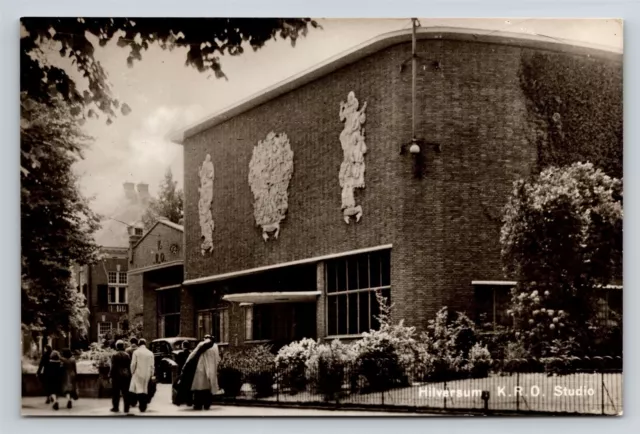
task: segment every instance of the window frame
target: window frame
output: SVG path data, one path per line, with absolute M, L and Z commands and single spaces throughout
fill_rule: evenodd
M 324 262 L 324 292 L 325 314 L 325 339 L 356 338 L 373 329 L 375 319 L 372 309 L 373 304 L 372 299 L 377 291 L 388 291 L 388 302 L 390 302 L 392 284 L 391 279 L 391 249 L 383 249 L 336 258 Z M 356 311 L 357 323 L 357 333 L 352 333 L 350 329 L 350 299 L 349 294 L 368 293 L 368 330 L 360 330 L 361 324 L 360 296 L 358 294 Z M 345 273 L 344 280 L 346 289 L 339 289 L 340 283 L 340 278 L 337 271 L 334 271 L 336 281 L 334 291 L 329 292 L 329 279 L 330 269 L 338 270 L 338 262 L 342 263 L 340 267 L 344 266 Z M 340 333 L 340 296 L 346 296 L 346 315 L 344 320 L 346 333 Z M 336 300 L 335 327 L 335 334 L 330 334 L 330 315 L 329 308 L 333 296 Z M 361 278 L 360 274 L 361 268 L 360 258 L 366 256 L 367 270 L 367 287 L 360 288 Z M 378 261 L 377 269 L 378 273 L 377 281 L 380 285 L 372 286 L 372 273 L 371 259 L 373 255 Z M 355 264 L 356 282 L 357 289 L 350 289 L 349 264 Z M 383 270 L 383 260 L 387 260 L 387 270 Z M 383 275 L 384 271 L 388 271 L 388 276 Z M 389 260 L 384 259 L 385 255 Z
M 229 316 L 230 308 L 228 305 L 219 307 L 197 310 L 196 313 L 196 332 L 199 340 L 203 339 L 206 334 L 213 334 L 218 341 L 217 345 L 228 345 L 230 338 L 230 320 Z M 217 313 L 220 322 L 219 329 L 223 331 L 217 337 L 213 331 L 213 320 Z M 210 323 L 212 328 L 211 332 L 204 330 L 204 315 L 210 315 Z M 201 318 L 203 323 L 201 325 Z
M 108 286 L 107 293 L 108 305 L 117 305 L 128 304 L 128 286 Z M 124 288 L 124 301 L 120 300 L 120 290 Z M 114 296 L 115 301 L 111 301 L 111 292 L 112 288 L 114 290 L 115 298 Z
M 116 282 L 120 285 L 127 285 L 128 283 L 128 277 L 127 272 L 118 272 L 118 277 L 117 275 L 118 282 Z M 124 276 L 124 280 L 123 278 Z
M 474 305 L 477 305 L 476 291 L 480 290 L 483 291 L 491 291 L 491 300 L 490 317 L 483 324 L 492 323 L 492 328 L 491 332 L 495 332 L 498 327 L 503 327 L 507 326 L 498 322 L 498 316 L 497 297 L 496 293 L 499 288 L 505 288 L 508 295 L 515 286 L 515 282 L 503 281 L 473 281 L 472 284 Z M 478 326 L 482 326 L 477 310 L 474 314 L 474 321 Z M 513 318 L 511 318 L 511 322 L 513 323 Z
M 101 339 L 108 333 L 112 332 L 113 330 L 113 326 L 112 322 L 108 321 L 99 321 L 97 325 L 98 331 L 97 329 L 98 333 L 97 334 L 99 339 Z M 102 327 L 103 325 L 107 325 L 108 323 L 109 328 L 106 332 L 102 333 L 101 334 Z
M 118 283 L 118 271 L 108 271 L 107 274 L 107 284 L 110 285 L 117 285 Z

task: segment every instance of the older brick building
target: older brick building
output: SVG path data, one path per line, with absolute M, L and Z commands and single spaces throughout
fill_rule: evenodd
M 142 323 L 143 336 L 149 340 L 161 337 L 171 337 L 178 336 L 180 331 L 180 290 L 183 279 L 183 227 L 162 218 L 155 223 L 143 236 L 130 236 L 131 243 L 128 278 L 129 282 L 129 318 L 132 323 Z
M 421 330 L 443 305 L 474 314 L 479 306 L 500 322 L 496 307 L 509 284 L 502 272 L 499 241 L 500 214 L 513 181 L 539 170 L 541 147 L 537 115 L 523 87 L 523 63 L 540 55 L 585 73 L 594 84 L 607 82 L 600 90 L 605 97 L 621 102 L 621 54 L 521 35 L 479 34 L 463 29 L 420 29 L 417 34 L 416 121 L 417 148 L 411 149 L 412 127 L 411 31 L 386 34 L 269 89 L 177 134 L 173 140 L 184 145 L 185 189 L 184 277 L 180 314 L 182 335 L 200 335 L 213 332 L 221 342 L 237 345 L 255 341 L 281 343 L 302 337 L 350 338 L 374 326 L 377 307 L 372 291 L 379 287 L 392 300 L 394 316 Z M 278 201 L 267 193 L 266 204 L 259 205 L 249 181 L 272 163 L 258 162 L 256 175 L 250 171 L 252 156 L 260 141 L 276 142 L 285 136 L 268 137 L 270 133 L 286 134 L 293 156 L 293 171 L 289 175 L 287 210 L 275 239 L 272 226 L 263 229 L 256 224 L 256 206 L 266 209 Z M 342 212 L 344 195 L 339 176 L 342 164 L 349 158 L 341 148 L 345 124 L 339 114 L 351 91 L 359 101 L 357 109 L 366 114 L 362 134 L 366 143 L 364 187 L 353 189 L 355 201 L 363 210 L 360 221 Z M 588 149 L 577 148 L 569 159 L 591 159 Z M 622 149 L 621 141 L 613 151 L 601 150 L 602 161 Z M 589 122 L 602 122 L 602 116 L 595 112 Z M 206 178 L 212 161 L 214 179 Z

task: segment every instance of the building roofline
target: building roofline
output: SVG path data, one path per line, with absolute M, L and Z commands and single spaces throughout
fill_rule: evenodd
M 215 126 L 280 96 L 294 90 L 370 55 L 394 45 L 411 41 L 412 31 L 408 29 L 385 33 L 330 58 L 312 67 L 273 85 L 189 126 L 171 133 L 168 138 L 173 143 L 182 144 L 186 139 Z M 507 45 L 548 50 L 609 59 L 622 62 L 622 51 L 613 48 L 580 42 L 559 39 L 546 36 L 453 27 L 426 27 L 417 29 L 417 40 L 456 40 Z
M 157 225 L 162 223 L 163 224 L 169 227 L 184 233 L 184 227 L 181 225 L 179 225 L 168 220 L 166 220 L 158 219 L 154 224 L 147 232 L 143 234 L 141 238 L 133 245 L 132 250 L 136 248 L 147 236 L 147 235 L 153 231 Z

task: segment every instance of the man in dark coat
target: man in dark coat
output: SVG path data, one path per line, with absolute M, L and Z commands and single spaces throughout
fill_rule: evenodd
M 182 347 L 181 351 L 176 354 L 176 362 L 178 365 L 178 372 L 181 372 L 191 352 L 190 347 L 189 349 L 190 343 L 189 341 L 183 341 L 182 343 Z
M 212 339 L 208 339 L 208 335 L 204 341 L 199 344 L 188 357 L 182 370 L 181 374 L 176 381 L 173 387 L 172 394 L 172 402 L 178 406 L 185 404 L 189 406 L 193 405 L 193 394 L 191 390 L 197 367 L 200 356 L 207 350 L 213 347 L 214 343 Z
M 124 350 L 124 342 L 119 340 L 116 344 L 116 348 L 117 352 L 112 356 L 111 363 L 110 376 L 112 383 L 112 412 L 119 412 L 120 394 L 123 397 L 124 409 L 125 414 L 129 412 L 129 388 L 131 380 L 131 369 L 130 371 L 131 360 L 129 356 Z

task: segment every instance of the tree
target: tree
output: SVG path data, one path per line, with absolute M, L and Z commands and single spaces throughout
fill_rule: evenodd
M 79 129 L 76 121 L 63 101 L 52 100 L 49 106 L 29 100 L 26 94 L 21 93 L 21 205 L 22 323 L 32 330 L 42 330 L 49 334 L 62 334 L 81 325 L 82 312 L 78 309 L 84 306 L 73 282 L 70 268 L 73 263 L 83 264 L 94 261 L 97 249 L 92 237 L 99 224 L 98 216 L 91 211 L 88 200 L 81 195 L 77 181 L 71 170 L 72 165 L 82 157 L 82 151 L 89 139 Z
M 534 356 L 546 356 L 557 350 L 559 342 L 568 351 L 578 348 L 587 349 L 593 342 L 595 328 L 594 299 L 598 298 L 604 287 L 620 275 L 622 259 L 622 182 L 605 174 L 591 164 L 575 163 L 570 166 L 559 168 L 551 167 L 529 180 L 516 182 L 505 210 L 501 235 L 502 253 L 506 273 L 517 280 L 517 286 L 512 292 L 512 314 L 515 318 L 515 329 Z
M 254 51 L 264 46 L 267 41 L 279 37 L 290 41 L 293 46 L 299 37 L 306 35 L 309 26 L 318 27 L 317 23 L 311 19 L 239 18 L 76 18 L 32 18 L 22 18 L 23 30 L 21 40 L 21 90 L 33 100 L 48 104 L 59 95 L 72 107 L 73 113 L 85 117 L 97 117 L 99 111 L 107 115 L 107 123 L 111 123 L 118 110 L 126 115 L 131 109 L 112 96 L 106 71 L 95 58 L 95 42 L 102 47 L 116 37 L 118 46 L 130 49 L 127 61 L 129 66 L 142 59 L 142 53 L 155 43 L 163 49 L 188 48 L 185 64 L 201 72 L 212 71 L 218 79 L 225 77 L 220 64 L 220 56 L 227 54 L 233 56 L 242 54 L 248 44 Z M 62 57 L 70 58 L 77 70 L 88 82 L 87 90 L 80 91 L 77 83 L 61 68 L 46 62 L 45 50 L 53 45 Z
M 161 216 L 174 223 L 181 224 L 181 220 L 183 215 L 183 191 L 177 188 L 177 181 L 174 181 L 171 169 L 167 168 L 163 181 L 160 183 L 158 197 L 150 199 L 148 207 L 142 218 L 145 231 L 150 229 Z

